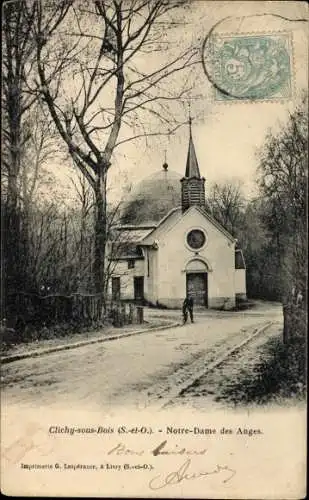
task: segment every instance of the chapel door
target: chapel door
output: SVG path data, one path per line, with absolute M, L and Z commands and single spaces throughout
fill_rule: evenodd
M 208 277 L 207 273 L 187 273 L 187 279 L 186 286 L 187 296 L 190 295 L 193 299 L 194 305 L 198 305 L 208 307 L 208 286 L 207 277 Z
M 144 277 L 134 277 L 134 300 L 139 301 L 137 302 L 143 301 L 144 297 Z

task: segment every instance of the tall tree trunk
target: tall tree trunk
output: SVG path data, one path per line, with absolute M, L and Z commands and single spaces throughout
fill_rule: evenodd
M 104 166 L 100 165 L 97 172 L 95 190 L 95 201 L 96 205 L 95 216 L 95 237 L 94 260 L 94 281 L 96 293 L 104 293 L 105 271 L 105 255 L 107 234 L 106 211 L 106 192 L 107 170 Z
M 5 216 L 5 229 L 4 252 L 6 269 L 5 270 L 7 281 L 8 292 L 13 292 L 19 289 L 22 285 L 22 265 L 24 258 L 22 251 L 21 230 L 21 214 L 18 190 L 18 177 L 20 162 L 19 154 L 11 149 L 10 154 L 11 167 L 8 173 L 8 186 Z

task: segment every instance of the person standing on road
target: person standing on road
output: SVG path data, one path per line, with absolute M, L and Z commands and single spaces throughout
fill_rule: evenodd
M 188 316 L 188 312 L 189 312 L 191 323 L 195 322 L 194 321 L 193 316 L 193 309 L 194 305 L 193 298 L 189 296 L 187 297 L 186 297 L 183 303 L 183 309 L 182 307 L 183 315 L 183 322 L 184 324 L 187 322 Z

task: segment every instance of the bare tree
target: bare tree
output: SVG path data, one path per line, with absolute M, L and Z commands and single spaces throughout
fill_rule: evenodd
M 308 113 L 305 99 L 295 111 L 291 113 L 287 122 L 276 135 L 270 133 L 267 137 L 265 145 L 259 152 L 260 163 L 259 172 L 259 185 L 264 205 L 262 216 L 263 223 L 267 229 L 276 254 L 281 281 L 281 298 L 284 304 L 293 304 L 294 293 L 300 293 L 303 298 L 303 306 L 306 301 L 307 279 L 307 194 L 308 172 Z M 305 317 L 303 313 L 298 310 L 295 318 Z M 296 330 L 295 322 L 291 322 L 292 328 Z
M 259 186 L 264 202 L 263 220 L 277 246 L 278 258 L 283 265 L 286 248 L 292 246 L 297 247 L 299 243 L 299 236 L 306 231 L 306 222 L 307 212 L 308 148 L 307 111 L 304 101 L 294 113 L 290 114 L 288 122 L 277 135 L 268 134 L 265 145 L 259 153 L 260 162 L 259 171 Z
M 29 255 L 28 240 L 28 225 L 24 210 L 24 203 L 29 200 L 29 195 L 33 193 L 37 178 L 37 174 L 31 163 L 26 165 L 26 155 L 32 135 L 29 122 L 32 111 L 38 100 L 37 86 L 33 80 L 35 58 L 34 57 L 36 44 L 33 35 L 33 25 L 37 8 L 37 2 L 30 0 L 18 0 L 4 3 L 3 10 L 2 39 L 3 43 L 3 61 L 2 124 L 2 156 L 3 160 L 2 179 L 4 188 L 1 200 L 4 210 L 4 215 L 3 219 L 5 231 L 2 262 L 3 270 L 3 298 L 8 292 L 24 288 L 31 277 L 26 275 Z M 65 13 L 67 7 L 62 7 L 58 4 L 55 8 L 57 13 L 54 17 L 47 36 L 56 28 L 58 22 Z M 26 185 L 26 180 L 31 178 L 30 189 Z
M 94 211 L 94 195 L 91 187 L 83 175 L 80 172 L 77 178 L 71 178 L 75 193 L 75 201 L 71 216 L 72 224 L 74 228 L 74 242 L 77 253 L 77 270 L 79 285 L 79 287 L 85 290 L 91 288 L 91 273 L 93 265 L 93 247 L 94 233 L 93 229 Z
M 307 166 L 307 113 L 305 109 L 305 103 L 294 112 L 290 114 L 288 123 L 276 136 L 271 133 L 267 136 L 265 145 L 259 153 L 260 164 L 259 169 L 259 185 L 262 193 L 272 209 L 271 217 L 273 220 L 273 226 L 268 226 L 281 233 L 282 237 L 286 234 L 291 234 L 295 232 L 295 224 L 301 223 L 306 214 Z M 271 224 L 270 217 L 267 221 Z
M 36 103 L 39 97 L 38 90 L 33 76 L 34 72 L 33 68 L 35 61 L 34 57 L 36 44 L 33 35 L 34 21 L 37 9 L 37 2 L 24 0 L 6 2 L 3 9 L 3 90 L 2 99 L 3 121 L 3 163 L 7 177 L 7 199 L 11 207 L 16 207 L 20 201 L 18 179 L 22 162 L 28 142 L 33 136 L 29 124 L 29 112 Z M 50 37 L 60 21 L 66 14 L 68 8 L 67 1 L 65 5 L 55 5 L 51 17 L 44 15 L 48 29 L 45 36 Z
M 78 276 L 87 271 L 83 261 L 81 264 L 81 238 L 83 238 L 83 254 L 87 263 L 91 262 L 89 257 L 86 253 L 85 243 L 86 237 L 85 233 L 81 234 L 81 221 L 75 207 L 67 208 L 60 207 L 52 201 L 46 201 L 33 211 L 31 223 L 29 227 L 29 246 L 30 250 L 29 261 L 29 272 L 32 276 L 32 291 L 38 292 L 44 284 L 45 290 L 48 285 L 50 293 L 61 293 L 66 294 L 78 291 Z
M 5 188 L 5 199 L 2 194 L 4 213 L 4 224 L 6 237 L 4 243 L 2 262 L 4 266 L 3 275 L 6 279 L 4 287 L 5 292 L 9 289 L 16 289 L 24 280 L 25 261 L 27 257 L 27 250 L 23 231 L 20 204 L 18 180 L 20 172 L 22 153 L 28 138 L 23 127 L 23 118 L 33 103 L 35 99 L 24 94 L 24 87 L 26 64 L 30 60 L 33 48 L 31 37 L 31 25 L 33 18 L 33 9 L 30 9 L 29 18 L 25 19 L 23 8 L 24 2 L 7 2 L 3 8 L 2 38 L 3 42 L 3 82 L 2 105 L 3 116 L 2 135 L 3 156 L 2 184 Z
M 27 119 L 24 125 L 24 129 L 26 129 L 28 138 L 27 145 L 24 151 L 21 159 L 18 191 L 21 204 L 25 212 L 26 217 L 35 198 L 39 187 L 49 181 L 49 175 L 46 169 L 50 160 L 59 157 L 59 150 L 57 142 L 57 137 L 53 128 L 53 123 L 50 119 L 49 115 L 44 112 L 40 103 L 35 103 L 27 114 Z
M 29 8 L 29 16 L 25 17 L 24 1 L 18 2 L 8 2 L 4 5 L 3 12 L 3 87 L 2 102 L 4 119 L 3 124 L 3 144 L 4 146 L 3 163 L 8 175 L 8 193 L 7 197 L 9 202 L 12 207 L 16 208 L 18 203 L 18 189 L 17 185 L 23 147 L 28 138 L 27 134 L 23 128 L 23 117 L 35 100 L 36 96 L 30 96 L 25 93 L 25 88 L 26 68 L 28 63 L 31 63 L 31 57 L 33 53 L 33 41 L 31 35 L 31 26 L 33 21 L 34 11 L 33 7 Z
M 107 208 L 106 185 L 108 172 L 116 148 L 130 141 L 150 136 L 167 135 L 176 130 L 183 123 L 171 114 L 170 104 L 188 94 L 188 74 L 177 80 L 177 91 L 174 90 L 176 76 L 196 63 L 199 58 L 197 51 L 191 48 L 169 51 L 169 43 L 165 41 L 166 30 L 171 27 L 171 16 L 184 1 L 146 0 L 96 0 L 92 2 L 74 2 L 56 35 L 48 39 L 45 35 L 46 28 L 43 17 L 44 3 L 39 3 L 36 13 L 35 34 L 37 45 L 37 67 L 42 98 L 46 103 L 60 135 L 66 145 L 73 160 L 84 176 L 94 192 L 96 209 L 94 275 L 97 292 L 102 292 L 104 281 L 105 250 L 107 238 Z
M 216 220 L 227 230 L 236 237 L 241 224 L 243 223 L 245 206 L 245 201 L 240 182 L 227 181 L 221 184 L 215 182 L 211 188 L 207 200 L 210 211 Z

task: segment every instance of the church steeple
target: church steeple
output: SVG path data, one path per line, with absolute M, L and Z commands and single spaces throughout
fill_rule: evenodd
M 190 115 L 189 118 L 189 143 L 186 166 L 185 173 L 185 177 L 181 179 L 182 190 L 182 208 L 183 212 L 192 206 L 196 206 L 205 207 L 205 178 L 201 177 L 192 135 L 192 120 Z
M 200 173 L 197 159 L 193 140 L 192 135 L 192 119 L 190 115 L 189 120 L 189 144 L 187 158 L 185 174 L 185 177 L 189 178 L 194 177 L 200 178 Z

